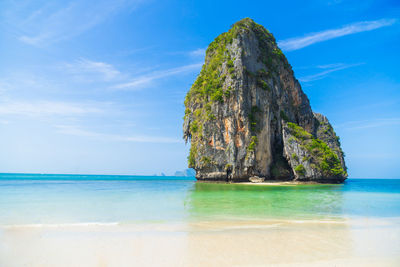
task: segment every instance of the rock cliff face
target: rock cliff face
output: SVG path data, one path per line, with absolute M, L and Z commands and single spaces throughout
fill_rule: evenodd
M 188 159 L 189 167 L 196 169 L 196 178 L 202 180 L 227 181 L 248 181 L 256 176 L 270 180 L 297 180 L 327 182 L 342 182 L 347 176 L 343 153 L 340 147 L 339 139 L 325 116 L 312 112 L 307 96 L 303 92 L 286 58 L 278 47 L 272 34 L 263 27 L 247 18 L 235 23 L 229 31 L 218 36 L 208 47 L 204 64 L 201 71 L 186 97 L 185 102 L 186 107 L 183 126 L 184 140 L 192 142 Z

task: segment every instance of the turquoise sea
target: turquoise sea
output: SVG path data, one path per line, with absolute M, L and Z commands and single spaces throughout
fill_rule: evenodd
M 0 174 L 0 226 L 35 224 L 105 223 L 129 224 L 134 223 L 177 223 L 195 221 L 225 221 L 263 219 L 317 220 L 400 217 L 400 179 L 348 179 L 344 184 L 332 185 L 256 185 L 197 183 L 194 178 L 176 177 L 142 176 L 77 175 L 37 174 Z
M 348 179 L 344 184 L 328 185 L 252 185 L 196 182 L 194 178 L 176 177 L 136 176 L 19 174 L 0 174 L 0 266 L 13 267 L 27 266 L 50 267 L 92 266 L 96 267 L 153 266 L 282 266 L 391 266 L 400 266 L 400 180 L 370 179 Z

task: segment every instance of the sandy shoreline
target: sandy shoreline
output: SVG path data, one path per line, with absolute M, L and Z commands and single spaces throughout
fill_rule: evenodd
M 179 223 L 127 224 L 73 224 L 43 225 L 36 227 L 32 225 L 22 225 L 15 227 L 3 227 L 0 231 L 0 266 L 156 266 L 317 266 L 397 266 L 400 262 L 400 226 L 398 217 L 391 220 L 371 220 L 361 219 L 356 221 L 342 220 L 269 220 L 235 221 L 203 221 Z
M 198 180 L 195 182 L 200 183 L 228 184 L 237 185 L 265 185 L 280 186 L 285 185 L 285 186 L 306 185 L 339 185 L 342 183 L 322 183 L 311 181 L 281 181 L 269 180 L 262 182 L 234 182 L 214 181 L 204 181 Z
M 291 186 L 298 185 L 311 184 L 315 185 L 321 183 L 311 182 L 305 182 L 287 181 L 265 181 L 263 182 L 257 182 L 259 183 L 251 182 L 246 182 L 234 183 L 236 184 L 253 185 L 284 185 Z

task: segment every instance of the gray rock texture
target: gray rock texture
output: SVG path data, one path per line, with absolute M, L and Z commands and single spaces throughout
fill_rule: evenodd
M 196 178 L 202 180 L 240 182 L 255 176 L 269 180 L 295 180 L 325 182 L 342 182 L 347 176 L 345 164 L 339 140 L 325 116 L 312 112 L 307 96 L 303 92 L 286 58 L 278 47 L 273 36 L 264 27 L 247 18 L 234 24 L 229 31 L 218 36 L 209 46 L 206 52 L 205 62 L 199 75 L 185 98 L 185 114 L 183 128 L 184 139 L 191 142 L 191 149 L 188 159 L 189 167 L 196 169 Z

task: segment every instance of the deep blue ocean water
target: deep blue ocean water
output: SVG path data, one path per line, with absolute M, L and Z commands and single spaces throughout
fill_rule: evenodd
M 360 218 L 400 217 L 400 179 L 349 179 L 343 184 L 333 185 L 256 185 L 197 183 L 194 178 L 178 177 L 138 176 L 28 174 L 0 174 L 0 225 L 29 224 L 92 223 L 147 223 L 182 222 L 194 220 L 237 220 L 260 219 L 335 219 Z

